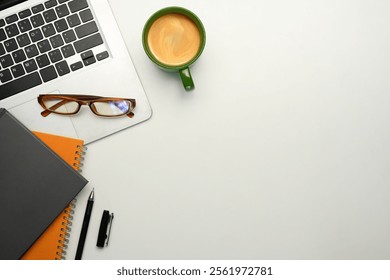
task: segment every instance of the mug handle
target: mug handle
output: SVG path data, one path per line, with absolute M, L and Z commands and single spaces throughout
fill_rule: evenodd
M 193 90 L 195 88 L 194 84 L 190 71 L 189 67 L 185 67 L 187 68 L 180 69 L 179 71 L 182 82 L 185 89 L 187 91 Z

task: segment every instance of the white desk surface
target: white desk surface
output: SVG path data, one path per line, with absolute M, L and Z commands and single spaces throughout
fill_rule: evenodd
M 112 8 L 154 112 L 152 118 L 146 122 L 89 145 L 83 173 L 91 182 L 80 194 L 68 251 L 68 259 L 74 258 L 87 197 L 94 186 L 96 198 L 83 256 L 84 259 L 390 259 L 390 171 L 390 109 L 390 35 L 389 1 L 318 0 L 236 1 L 232 0 L 164 1 L 143 1 L 111 0 Z M 188 93 L 184 91 L 178 76 L 161 71 L 150 62 L 143 50 L 141 40 L 142 28 L 148 17 L 158 9 L 174 5 L 183 6 L 195 12 L 205 24 L 207 41 L 202 58 L 191 68 L 197 90 Z M 95 245 L 101 216 L 105 208 L 115 213 L 110 245 L 100 251 Z

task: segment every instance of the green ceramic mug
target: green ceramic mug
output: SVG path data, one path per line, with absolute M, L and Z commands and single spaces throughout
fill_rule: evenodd
M 146 23 L 143 30 L 142 40 L 144 49 L 149 58 L 161 69 L 171 72 L 179 72 L 185 89 L 190 90 L 194 89 L 194 83 L 189 68 L 200 56 L 204 48 L 206 40 L 206 36 L 204 26 L 198 17 L 193 13 L 185 8 L 177 7 L 168 7 L 158 11 L 151 16 Z

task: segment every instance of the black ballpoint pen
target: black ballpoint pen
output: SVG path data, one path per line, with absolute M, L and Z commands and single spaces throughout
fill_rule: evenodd
M 85 241 L 88 229 L 90 219 L 94 202 L 94 190 L 92 190 L 88 200 L 84 217 L 81 231 L 78 244 L 76 253 L 75 260 L 81 260 L 82 255 Z

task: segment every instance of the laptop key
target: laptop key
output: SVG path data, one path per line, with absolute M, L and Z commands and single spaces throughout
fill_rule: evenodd
M 9 24 L 17 21 L 18 20 L 18 16 L 16 14 L 12 14 L 14 15 L 11 15 L 5 18 L 6 23 Z
M 32 24 L 35 28 L 40 26 L 44 24 L 44 20 L 41 14 L 39 14 L 32 16 L 30 19 Z
M 81 54 L 80 55 L 81 59 L 84 60 L 94 56 L 93 51 L 91 50 L 88 51 Z
M 55 22 L 54 23 L 55 27 L 57 31 L 58 32 L 60 33 L 68 29 L 68 26 L 65 19 L 61 19 Z
M 81 24 L 81 21 L 78 15 L 76 14 L 74 14 L 68 17 L 67 18 L 68 23 L 70 27 L 74 27 Z
M 44 9 L 44 8 L 43 4 L 38 4 L 40 5 L 37 5 L 31 8 L 32 12 L 35 14 L 43 11 Z
M 27 73 L 29 73 L 38 69 L 38 67 L 34 59 L 30 59 L 32 60 L 25 61 L 23 64 L 25 69 Z
M 75 41 L 77 39 L 75 34 L 73 30 L 72 29 L 67 31 L 63 33 L 62 34 L 62 35 L 64 39 L 65 43 L 69 43 Z
M 56 48 L 61 46 L 64 45 L 64 42 L 61 36 L 61 35 L 58 34 L 50 38 L 50 41 L 53 48 Z
M 93 17 L 92 13 L 90 9 L 88 9 L 81 11 L 79 14 L 81 19 L 83 23 L 87 22 L 93 19 Z
M 100 34 L 98 33 L 95 34 L 90 36 L 82 39 L 74 43 L 74 46 L 77 52 L 77 53 L 84 52 L 84 51 L 92 48 L 97 46 L 101 44 L 103 44 L 103 40 Z
M 5 33 L 4 29 L 0 29 L 0 41 L 2 41 L 6 39 L 7 37 L 6 33 Z
M 70 65 L 71 70 L 74 71 L 78 70 L 84 67 L 83 66 L 83 65 L 81 61 L 74 63 Z
M 20 33 L 18 28 L 16 24 L 12 24 L 7 26 L 6 25 L 5 30 L 9 38 L 13 37 L 19 34 Z
M 74 0 L 68 3 L 70 9 L 72 13 L 74 13 L 88 7 L 88 4 L 86 0 Z
M 61 76 L 65 75 L 71 72 L 70 71 L 70 70 L 68 65 L 66 61 L 64 60 L 56 64 L 55 65 L 55 66 L 60 77 Z
M 31 58 L 38 55 L 39 54 L 38 47 L 37 49 L 36 45 L 31 45 L 25 48 L 25 52 L 28 58 Z
M 3 68 L 6 68 L 14 64 L 14 63 L 10 54 L 7 54 L 7 55 L 0 57 L 0 63 Z
M 56 34 L 55 28 L 54 27 L 52 23 L 49 23 L 49 24 L 42 27 L 42 30 L 45 37 L 49 37 L 55 34 Z
M 19 65 L 16 65 L 12 67 L 11 66 L 11 71 L 15 79 L 16 78 L 23 76 L 25 73 L 23 66 L 21 64 L 17 64 Z
M 87 23 L 83 25 L 79 26 L 75 28 L 75 31 L 78 37 L 78 38 L 82 38 L 94 33 L 96 33 L 98 30 L 98 28 L 95 22 L 93 21 L 88 23 Z
M 18 50 L 12 53 L 12 56 L 15 62 L 15 63 L 19 63 L 27 59 L 27 58 L 23 50 L 21 49 Z
M 96 55 L 97 60 L 100 61 L 105 59 L 109 57 L 109 53 L 107 51 L 103 51 L 105 52 L 102 52 Z
M 61 18 L 70 14 L 69 10 L 66 4 L 62 4 L 64 5 L 61 5 L 55 8 L 56 11 L 59 18 Z
M 87 66 L 96 62 L 96 60 L 92 51 L 90 50 L 80 55 L 82 60 L 83 60 L 84 65 Z
M 5 26 L 5 22 L 4 19 L 0 19 L 0 27 L 1 27 Z
M 50 52 L 49 51 L 49 56 L 52 63 L 55 63 L 61 61 L 63 58 L 61 53 L 60 50 L 56 49 L 57 50 L 54 50 Z
M 72 45 L 70 44 L 67 45 L 61 48 L 62 53 L 65 59 L 66 58 L 67 58 L 71 56 L 75 55 L 75 51 Z
M 96 61 L 95 57 L 92 57 L 88 58 L 84 60 L 83 61 L 84 65 L 87 66 L 88 66 L 96 62 Z
M 19 11 L 19 15 L 18 13 L 20 19 L 22 19 L 32 15 L 32 13 L 30 9 L 25 9 L 27 10 L 24 10 L 20 12 Z
M 47 0 L 44 4 L 47 9 L 51 8 L 57 5 L 57 1 L 55 0 L 49 0 L 48 2 Z
M 31 44 L 31 42 L 29 36 L 26 34 L 22 34 L 20 35 L 16 38 L 19 45 L 19 47 L 24 47 L 30 44 Z
M 54 67 L 55 66 L 50 66 L 40 70 L 40 73 L 42 78 L 44 82 L 47 82 L 54 79 L 58 77 L 58 76 Z
M 37 72 L 32 72 L 32 73 L 7 83 L 0 86 L 0 99 L 3 99 L 23 91 L 32 88 L 41 84 L 42 84 L 42 80 Z
M 32 26 L 29 20 L 30 19 L 24 19 L 18 22 L 18 24 L 19 28 L 22 33 L 28 31 L 32 29 Z
M 0 72 L 0 81 L 3 83 L 5 83 L 13 79 L 12 75 L 9 69 L 6 69 Z M 1 100 L 1 95 L 0 98 Z
M 61 4 L 66 2 L 70 0 L 58 0 L 58 3 Z
M 56 13 L 55 13 L 54 9 L 51 9 L 43 12 L 43 16 L 46 22 L 48 23 L 53 21 L 57 19 Z
M 40 53 L 44 53 L 50 51 L 51 49 L 51 47 L 49 42 L 46 38 L 45 40 L 43 40 L 37 43 L 38 48 L 40 52 Z
M 41 29 L 36 29 L 31 31 L 30 30 L 29 34 L 32 41 L 32 42 L 36 42 L 43 39 L 43 35 L 41 31 L 39 30 Z
M 18 46 L 16 40 L 13 38 L 11 38 L 11 39 L 4 42 L 4 45 L 7 51 L 10 52 L 14 51 L 14 50 L 18 49 Z
M 0 43 L 0 56 L 5 54 L 5 52 L 6 52 L 4 47 L 3 44 Z
M 37 57 L 36 56 L 36 61 L 39 67 L 42 68 L 47 66 L 51 64 L 50 63 L 48 56 L 46 54 L 42 54 L 44 55 L 41 55 Z

